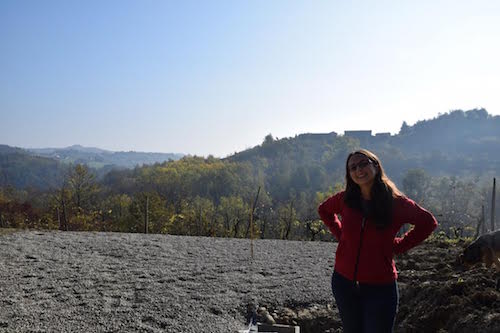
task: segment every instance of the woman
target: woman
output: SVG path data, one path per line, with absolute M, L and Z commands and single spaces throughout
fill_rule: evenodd
M 336 253 L 335 266 L 332 278 L 332 288 L 345 332 L 392 332 L 398 305 L 397 272 L 393 258 L 394 254 L 403 253 L 424 241 L 437 226 L 437 221 L 430 213 L 403 195 L 386 175 L 378 157 L 368 150 L 359 150 L 349 154 L 346 163 L 346 189 L 330 197 L 320 205 L 318 211 L 321 218 L 339 242 Z M 414 224 L 414 228 L 400 238 L 395 236 L 404 223 Z

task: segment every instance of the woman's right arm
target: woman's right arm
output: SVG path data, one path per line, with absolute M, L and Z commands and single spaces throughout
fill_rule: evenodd
M 338 241 L 340 241 L 341 234 L 342 230 L 342 225 L 336 214 L 341 213 L 343 204 L 343 198 L 344 192 L 342 191 L 330 197 L 322 203 L 320 205 L 318 208 L 318 212 L 321 219 Z

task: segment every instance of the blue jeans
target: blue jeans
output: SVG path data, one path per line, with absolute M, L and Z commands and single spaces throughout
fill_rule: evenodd
M 332 276 L 332 289 L 339 311 L 343 327 L 343 331 L 347 333 L 384 333 L 393 332 L 394 321 L 397 312 L 399 297 L 398 288 L 396 282 L 380 285 L 361 283 L 355 286 L 354 282 L 344 277 L 335 271 Z

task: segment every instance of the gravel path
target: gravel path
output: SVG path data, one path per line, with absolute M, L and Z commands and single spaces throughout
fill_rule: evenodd
M 247 304 L 255 299 L 260 303 L 272 307 L 331 303 L 330 283 L 335 247 L 334 243 L 267 240 L 254 240 L 255 260 L 250 262 L 250 240 L 158 235 L 82 232 L 46 232 L 26 231 L 0 236 L 0 332 L 218 332 L 234 332 L 245 327 L 245 313 Z

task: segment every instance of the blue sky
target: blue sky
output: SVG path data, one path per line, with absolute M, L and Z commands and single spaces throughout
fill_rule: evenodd
M 324 133 L 360 129 L 397 133 L 405 120 L 410 124 L 456 109 L 486 108 L 490 114 L 500 115 L 500 42 L 500 1 L 291 1 L 44 1 L 2 0 L 0 7 L 0 143 L 21 147 L 63 147 L 76 144 L 113 150 L 175 152 L 223 157 L 261 143 L 267 134 L 280 138 L 303 133 Z

